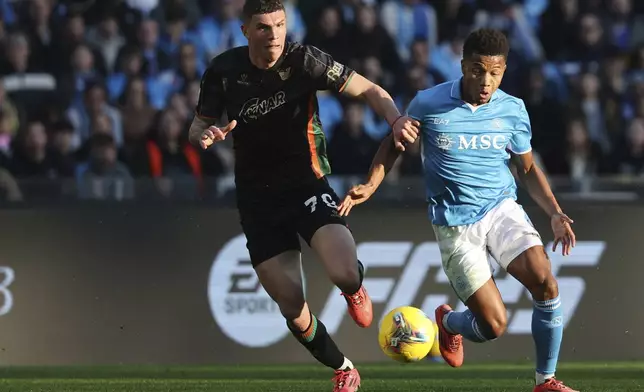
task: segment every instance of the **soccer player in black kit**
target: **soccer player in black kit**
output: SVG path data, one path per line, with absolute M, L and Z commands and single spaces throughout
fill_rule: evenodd
M 355 243 L 343 217 L 338 214 L 339 199 L 324 177 L 330 173 L 324 136 L 318 114 L 316 90 L 333 90 L 351 97 L 362 98 L 397 131 L 412 143 L 419 123 L 400 114 L 388 93 L 319 49 L 286 41 L 286 15 L 281 0 L 247 0 L 243 9 L 243 30 L 249 45 L 231 49 L 214 58 L 202 77 L 200 94 L 189 136 L 191 141 L 205 149 L 232 134 L 235 157 L 235 175 L 238 209 L 252 264 L 264 289 L 278 305 L 292 334 L 318 361 L 334 370 L 334 392 L 355 392 L 360 384 L 360 375 L 353 365 L 339 350 L 327 332 L 324 324 L 311 313 L 305 301 L 301 282 L 299 234 L 318 255 L 332 281 L 344 294 L 351 317 L 360 327 L 367 328 L 373 319 L 371 301 L 363 285 L 363 266 L 357 259 Z M 214 126 L 225 111 L 230 122 L 223 129 Z M 397 147 L 404 151 L 404 145 L 398 142 Z

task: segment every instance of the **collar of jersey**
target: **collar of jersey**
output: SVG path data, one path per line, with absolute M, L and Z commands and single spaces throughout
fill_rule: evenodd
M 461 88 L 462 78 L 458 78 L 460 79 L 455 80 L 452 82 L 451 93 L 451 97 L 454 99 L 462 101 L 461 92 L 460 94 Z M 490 103 L 494 101 L 498 98 L 499 93 L 497 88 L 497 90 L 492 94 L 491 100 L 487 103 Z

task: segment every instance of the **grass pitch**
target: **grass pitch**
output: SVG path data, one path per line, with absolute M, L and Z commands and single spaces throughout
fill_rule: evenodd
M 330 392 L 332 388 L 330 371 L 322 366 L 267 366 L 160 367 L 154 366 L 66 367 L 10 367 L 0 368 L 0 391 L 5 392 L 217 392 Z M 531 364 L 467 364 L 461 369 L 452 369 L 443 364 L 421 363 L 410 365 L 391 364 L 360 366 L 363 392 L 531 392 L 533 387 L 533 372 Z M 619 392 L 644 391 L 644 362 L 602 364 L 598 363 L 577 363 L 560 365 L 558 377 L 583 392 Z

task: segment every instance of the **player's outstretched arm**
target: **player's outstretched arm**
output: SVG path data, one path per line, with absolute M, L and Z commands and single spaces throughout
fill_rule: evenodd
M 382 88 L 351 69 L 337 62 L 327 53 L 314 46 L 306 45 L 301 47 L 303 54 L 303 69 L 309 74 L 317 90 L 333 90 L 350 97 L 364 99 L 371 108 L 380 116 L 386 120 L 393 130 L 393 138 L 396 147 L 401 151 L 405 150 L 404 143 L 413 143 L 418 136 L 418 122 L 400 113 L 389 93 Z
M 347 216 L 354 206 L 363 203 L 368 200 L 377 189 L 394 165 L 400 154 L 400 150 L 396 148 L 394 143 L 393 134 L 390 134 L 384 138 L 372 162 L 369 172 L 367 180 L 364 184 L 354 186 L 347 194 L 338 209 L 340 216 Z
M 532 198 L 551 218 L 551 224 L 555 237 L 553 245 L 554 252 L 560 242 L 562 245 L 562 255 L 569 255 L 571 248 L 575 246 L 575 235 L 571 227 L 573 220 L 564 214 L 555 197 L 544 173 L 535 162 L 531 150 L 523 154 L 517 154 L 511 153 L 513 162 L 517 169 L 517 174 L 520 181 L 524 186 Z
M 418 136 L 420 123 L 419 122 L 405 115 L 401 115 L 389 93 L 381 87 L 365 78 L 355 71 L 342 93 L 346 95 L 353 97 L 364 99 L 373 110 L 389 123 L 393 130 L 393 134 L 394 146 L 401 151 L 405 151 L 405 143 L 413 144 Z

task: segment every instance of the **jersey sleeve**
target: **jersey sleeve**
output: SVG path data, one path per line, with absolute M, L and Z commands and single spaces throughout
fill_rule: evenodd
M 330 90 L 338 92 L 342 92 L 354 74 L 354 70 L 334 60 L 332 56 L 314 46 L 306 45 L 304 48 L 304 72 L 312 78 L 314 85 L 317 90 Z
M 531 129 L 530 119 L 524 103 L 521 101 L 518 118 L 510 144 L 507 148 L 515 154 L 519 155 L 527 153 L 532 150 L 531 141 L 532 134 Z
M 223 113 L 225 105 L 224 96 L 224 80 L 221 75 L 222 74 L 212 67 L 209 67 L 205 72 L 201 78 L 199 95 L 197 105 L 195 109 L 197 116 L 210 119 L 220 119 Z
M 417 121 L 422 122 L 423 114 L 423 110 L 420 98 L 418 93 L 416 95 L 409 104 L 405 113 L 405 115 Z

